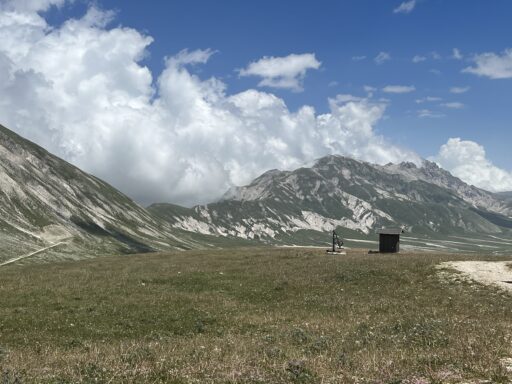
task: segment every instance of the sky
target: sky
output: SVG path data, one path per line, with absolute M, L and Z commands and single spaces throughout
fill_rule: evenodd
M 507 0 L 407 0 L 235 1 L 182 0 L 149 2 L 101 0 L 0 0 L 0 123 L 86 171 L 104 179 L 143 205 L 155 202 L 171 202 L 189 206 L 218 199 L 229 187 L 246 184 L 268 169 L 294 169 L 328 154 L 339 154 L 379 164 L 407 161 L 420 165 L 423 158 L 434 161 L 468 183 L 492 191 L 512 191 L 512 164 L 509 149 L 512 138 L 512 3 Z

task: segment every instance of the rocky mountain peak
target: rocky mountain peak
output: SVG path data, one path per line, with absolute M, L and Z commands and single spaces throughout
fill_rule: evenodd
M 467 185 L 433 163 L 425 161 L 422 167 L 412 163 L 377 165 L 336 155 L 330 155 L 317 160 L 311 167 L 304 167 L 291 171 L 272 170 L 263 174 L 246 186 L 231 189 L 221 201 L 196 208 L 193 212 L 170 220 L 175 227 L 209 234 L 250 239 L 264 239 L 269 242 L 298 242 L 308 231 L 321 233 L 341 227 L 347 230 L 368 234 L 383 226 L 407 226 L 411 231 L 433 235 L 441 233 L 479 232 L 498 234 L 504 229 L 479 212 L 494 212 L 498 214 L 506 210 L 506 203 L 485 191 Z

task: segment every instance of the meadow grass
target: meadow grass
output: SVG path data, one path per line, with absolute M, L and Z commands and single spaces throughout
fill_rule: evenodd
M 512 356 L 512 295 L 454 277 L 448 279 L 435 268 L 439 262 L 451 260 L 498 259 L 489 257 L 426 253 L 419 254 L 379 255 L 353 250 L 346 256 L 326 256 L 323 250 L 284 248 L 249 248 L 106 257 L 74 262 L 4 267 L 0 269 L 0 369 L 3 373 L 2 383 L 376 383 L 460 383 L 482 379 L 505 384 L 511 380 L 500 360 Z

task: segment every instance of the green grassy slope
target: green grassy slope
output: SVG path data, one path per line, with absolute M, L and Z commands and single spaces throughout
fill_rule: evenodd
M 18 376 L 22 383 L 389 383 L 459 383 L 486 379 L 496 384 L 511 381 L 499 360 L 512 356 L 511 296 L 491 288 L 441 277 L 435 267 L 442 260 L 478 259 L 474 256 L 433 254 L 408 254 L 381 256 L 352 251 L 345 257 L 328 257 L 320 250 L 238 248 L 228 251 L 195 251 L 137 256 L 113 257 L 67 263 L 0 268 L 0 368 L 11 381 Z

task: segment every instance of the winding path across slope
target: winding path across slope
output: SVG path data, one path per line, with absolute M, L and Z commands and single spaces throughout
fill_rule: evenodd
M 49 249 L 56 247 L 60 245 L 67 244 L 67 239 L 64 240 L 59 242 L 38 250 L 25 255 L 20 256 L 6 261 L 2 263 L 0 263 L 0 267 L 11 264 L 18 261 L 35 255 L 43 252 Z

